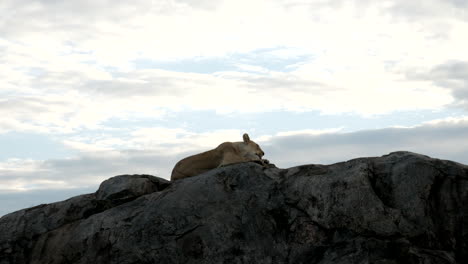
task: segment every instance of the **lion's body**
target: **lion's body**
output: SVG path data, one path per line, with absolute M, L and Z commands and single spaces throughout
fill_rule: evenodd
M 251 161 L 257 161 L 263 163 L 261 157 L 265 154 L 256 143 L 250 140 L 247 134 L 244 134 L 244 142 L 224 142 L 214 149 L 182 159 L 175 166 L 172 172 L 171 179 L 172 181 L 201 174 L 202 173 L 218 167 L 230 164 Z

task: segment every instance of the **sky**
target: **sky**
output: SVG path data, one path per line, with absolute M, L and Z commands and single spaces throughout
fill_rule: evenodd
M 394 151 L 405 150 L 468 164 L 468 1 L 462 0 L 328 0 L 217 0 L 111 0 L 1 0 L 0 5 L 0 150 L 0 216 L 23 208 L 62 200 L 81 194 L 95 192 L 103 179 L 122 174 L 149 174 L 168 179 L 175 163 L 183 157 L 211 149 L 226 141 L 241 141 L 244 131 L 264 149 L 266 159 L 282 168 L 306 164 L 330 164 L 360 157 L 381 156 Z

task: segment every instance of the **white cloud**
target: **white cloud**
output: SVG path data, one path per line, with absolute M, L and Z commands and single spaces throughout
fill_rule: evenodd
M 262 74 L 263 73 L 268 73 L 269 71 L 269 70 L 263 67 L 259 66 L 244 64 L 237 64 L 236 67 L 242 71 L 244 71 L 258 73 Z
M 88 52 L 100 65 L 131 67 L 128 63 L 137 57 L 157 59 L 222 55 L 234 52 L 246 52 L 261 48 L 276 47 L 295 47 L 309 54 L 329 50 L 331 55 L 341 51 L 352 51 L 347 54 L 354 54 L 356 50 L 383 51 L 378 54 L 396 59 L 408 52 L 428 52 L 437 41 L 429 41 L 426 37 L 433 36 L 435 31 L 448 34 L 450 38 L 461 37 L 441 28 L 435 14 L 455 12 L 462 14 L 463 8 L 444 3 L 448 1 L 427 1 L 416 8 L 405 6 L 408 1 L 396 1 L 389 8 L 377 2 L 362 1 L 348 2 L 338 1 L 308 3 L 303 5 L 289 1 L 259 1 L 231 1 L 217 2 L 216 7 L 205 9 L 195 8 L 206 3 L 189 1 L 189 5 L 176 1 L 160 1 L 156 2 L 136 1 L 130 5 L 120 2 L 95 1 L 97 2 L 69 1 L 65 3 L 49 2 L 41 2 L 35 5 L 20 5 L 15 1 L 5 8 L 16 11 L 15 18 L 3 18 L 8 22 L 3 29 L 5 36 L 22 40 L 23 43 L 35 43 L 30 48 L 41 46 L 64 53 Z M 427 14 L 424 24 L 417 21 L 395 21 L 391 15 L 404 15 L 403 10 L 415 11 L 422 10 Z M 447 20 L 446 24 L 451 28 L 455 28 L 463 22 L 455 20 Z M 49 32 L 47 39 L 42 37 L 41 31 Z M 429 19 L 431 27 L 426 27 Z M 23 21 L 22 25 L 14 22 Z M 407 41 L 401 43 L 401 38 Z
M 418 10 L 402 1 L 380 4 L 368 1 L 345 2 L 341 1 L 304 3 L 296 1 L 224 1 L 211 6 L 205 1 L 163 1 L 156 3 L 137 1 L 129 5 L 122 2 L 91 1 L 38 1 L 26 6 L 16 1 L 5 1 L 0 9 L 16 10 L 16 15 L 2 17 L 0 48 L 0 85 L 5 89 L 0 92 L 18 102 L 36 98 L 40 101 L 55 98 L 67 107 L 48 106 L 46 122 L 35 122 L 37 116 L 3 120 L 2 132 L 12 128 L 48 131 L 50 126 L 67 127 L 67 131 L 82 127 L 96 127 L 110 118 L 128 118 L 135 115 L 162 116 L 166 111 L 195 110 L 215 110 L 219 113 L 272 111 L 277 110 L 300 111 L 318 110 L 327 113 L 352 112 L 367 115 L 387 113 L 398 110 L 440 109 L 452 103 L 457 94 L 448 87 L 435 84 L 431 79 L 407 80 L 407 73 L 417 69 L 434 67 L 452 59 L 468 60 L 465 48 L 468 44 L 463 32 L 468 31 L 468 24 L 459 16 L 447 17 L 446 12 L 458 14 L 467 8 L 458 2 L 430 1 L 423 4 L 424 21 L 394 19 Z M 135 59 L 159 61 L 169 59 L 223 56 L 276 47 L 269 53 L 270 59 L 304 57 L 304 61 L 294 64 L 290 73 L 270 71 L 266 65 L 238 64 L 239 70 L 251 73 L 222 72 L 211 74 L 194 74 L 135 68 Z M 430 11 L 440 15 L 428 16 Z M 449 11 L 442 11 L 442 7 L 447 7 Z
M 145 128 L 139 128 L 129 131 L 120 137 L 116 137 L 111 134 L 104 134 L 97 136 L 86 137 L 82 136 L 73 137 L 63 141 L 64 145 L 82 153 L 104 153 L 115 150 L 118 151 L 124 151 L 130 149 L 152 152 L 167 156 L 176 156 L 190 152 L 195 153 L 199 151 L 215 148 L 219 144 L 225 141 L 242 141 L 242 131 L 233 129 L 216 130 L 210 132 L 194 133 L 182 128 L 147 127 Z
M 228 113 L 235 112 L 250 113 L 285 110 L 290 111 L 320 111 L 326 113 L 354 112 L 366 116 L 407 110 L 440 109 L 448 105 L 453 101 L 450 91 L 435 85 L 432 81 L 420 80 L 404 80 L 407 75 L 386 72 L 376 66 L 371 70 L 361 69 L 347 70 L 327 76 L 323 74 L 319 61 L 299 66 L 295 71 L 284 73 L 271 71 L 267 73 L 252 73 L 220 72 L 212 74 L 179 73 L 160 70 L 136 70 L 105 80 L 96 80 L 89 76 L 76 76 L 72 73 L 65 73 L 58 76 L 48 75 L 49 80 L 34 79 L 27 85 L 34 86 L 57 87 L 51 91 L 31 96 L 26 93 L 10 96 L 0 101 L 1 122 L 0 131 L 25 131 L 69 133 L 81 128 L 92 129 L 101 128 L 103 123 L 111 118 L 125 120 L 135 117 L 142 118 L 161 118 L 171 111 L 214 110 L 219 113 Z
M 424 125 L 443 126 L 455 126 L 459 125 L 468 124 L 468 116 L 459 116 L 457 117 L 449 117 L 438 119 L 428 121 L 423 123 Z
M 465 1 L 461 0 L 450 0 L 446 1 L 434 0 L 418 0 L 412 1 L 396 0 L 386 2 L 390 4 L 388 4 L 386 10 L 392 12 L 393 15 L 399 18 L 403 18 L 415 20 L 418 19 L 450 18 L 467 19 L 465 11 L 468 9 L 468 6 Z
M 371 70 L 362 69 L 348 70 L 333 74 L 327 77 L 322 74 L 323 70 L 317 68 L 319 61 L 312 64 L 299 66 L 296 71 L 285 73 L 271 71 L 267 74 L 227 72 L 219 72 L 213 75 L 209 74 L 179 73 L 157 70 L 134 71 L 125 76 L 126 81 L 116 80 L 85 84 L 81 89 L 90 90 L 94 93 L 110 96 L 124 96 L 137 99 L 140 106 L 144 103 L 174 110 L 181 110 L 180 106 L 184 106 L 189 110 L 215 110 L 221 113 L 232 112 L 261 112 L 277 110 L 290 110 L 294 111 L 317 110 L 329 113 L 354 112 L 367 115 L 385 113 L 400 110 L 440 109 L 453 101 L 449 91 L 435 86 L 430 82 L 424 81 L 403 81 L 405 74 L 387 73 L 382 69 L 375 67 Z
M 307 129 L 301 130 L 287 131 L 283 131 L 279 132 L 274 135 L 264 135 L 255 140 L 256 142 L 261 143 L 270 144 L 270 141 L 278 137 L 300 136 L 316 136 L 328 134 L 334 134 L 340 132 L 344 128 L 333 128 L 329 129 Z

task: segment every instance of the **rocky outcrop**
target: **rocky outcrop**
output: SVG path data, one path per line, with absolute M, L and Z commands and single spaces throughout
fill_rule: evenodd
M 468 166 L 407 152 L 396 152 L 382 157 L 356 159 L 331 165 L 306 165 L 287 169 L 265 168 L 255 163 L 244 163 L 219 168 L 197 176 L 170 183 L 162 179 L 146 175 L 114 177 L 104 182 L 96 193 L 75 197 L 65 201 L 18 211 L 0 218 L 0 263 L 257 263 L 381 263 L 465 263 L 468 258 Z
M 32 250 L 40 237 L 55 230 L 59 230 L 64 227 L 70 226 L 121 204 L 126 201 L 128 202 L 142 196 L 165 188 L 170 185 L 169 181 L 152 176 L 146 175 L 123 175 L 110 178 L 102 183 L 99 189 L 96 193 L 77 196 L 61 202 L 38 206 L 18 211 L 0 218 L 0 263 L 42 263 L 40 259 L 32 260 Z

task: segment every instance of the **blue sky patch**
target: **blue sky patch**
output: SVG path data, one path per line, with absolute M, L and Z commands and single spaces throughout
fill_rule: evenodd
M 0 135 L 0 145 L 3 149 L 0 153 L 0 161 L 2 161 L 11 158 L 27 159 L 42 160 L 58 158 L 62 158 L 73 154 L 74 153 L 62 145 L 60 141 L 47 135 L 29 133 L 11 132 Z
M 249 65 L 263 68 L 270 71 L 289 72 L 294 70 L 294 65 L 312 59 L 312 56 L 308 55 L 294 55 L 288 58 L 284 56 L 274 56 L 275 52 L 279 51 L 288 50 L 285 48 L 272 48 L 270 49 L 261 49 L 253 51 L 249 53 L 234 53 L 221 57 L 197 57 L 188 59 L 165 61 L 158 61 L 146 59 L 138 59 L 133 62 L 137 69 L 159 69 L 178 72 L 195 73 L 209 74 L 224 71 L 248 71 L 239 67 L 239 65 Z

